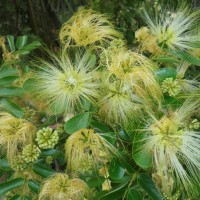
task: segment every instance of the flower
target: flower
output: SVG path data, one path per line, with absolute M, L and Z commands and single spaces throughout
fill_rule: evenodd
M 17 155 L 16 156 L 12 158 L 11 163 L 11 168 L 15 171 L 17 172 L 22 171 L 27 167 L 27 165 L 24 161 L 22 157 L 23 156 L 19 154 Z
M 172 97 L 177 96 L 175 95 L 179 94 L 180 90 L 181 90 L 181 86 L 179 84 L 177 80 L 173 80 L 173 78 L 166 78 L 162 83 L 162 89 L 163 93 L 168 93 L 170 97 L 171 95 Z
M 7 156 L 7 157 L 10 161 L 18 153 L 22 146 L 28 144 L 32 143 L 32 140 L 35 135 L 36 131 L 36 127 L 34 125 L 27 121 L 23 119 L 16 118 L 13 116 L 7 113 L 0 113 L 0 141 L 1 149 L 6 152 Z
M 93 10 L 89 9 L 83 9 L 83 8 L 78 10 L 72 17 L 72 18 L 65 23 L 63 25 L 60 31 L 59 36 L 60 40 L 62 44 L 67 45 L 74 44 L 78 46 L 85 46 L 97 43 L 97 42 L 101 44 L 105 43 L 109 43 L 112 40 L 120 37 L 120 33 L 115 30 L 111 22 L 110 22 L 105 14 L 100 14 Z
M 43 129 L 38 131 L 36 134 L 36 139 L 34 140 L 36 140 L 38 144 L 41 149 L 50 149 L 54 148 L 54 147 L 57 143 L 59 139 L 58 132 L 55 130 L 54 132 L 52 128 L 46 127 L 48 128 L 43 128 Z
M 53 63 L 49 63 L 45 61 L 42 61 L 39 72 L 36 72 L 36 78 L 35 76 L 36 83 L 35 90 L 41 98 L 49 102 L 50 106 L 55 113 L 62 113 L 67 111 L 71 114 L 74 110 L 75 106 L 81 102 L 81 100 L 86 99 L 90 102 L 94 102 L 98 96 L 98 89 L 99 85 L 97 76 L 94 68 L 95 64 L 95 58 L 89 52 L 83 53 L 85 54 L 76 53 L 75 60 L 71 60 L 68 55 L 59 58 L 52 54 Z
M 35 145 L 30 144 L 28 145 L 27 145 L 23 148 L 22 153 L 22 157 L 26 163 L 28 163 L 36 161 L 40 155 L 41 152 L 39 148 Z
M 47 179 L 46 180 L 43 185 L 43 186 L 39 195 L 39 200 L 44 200 L 46 199 L 53 200 L 57 199 L 62 200 L 69 200 L 67 199 L 74 200 L 81 200 L 88 195 L 88 187 L 84 181 L 78 178 L 70 179 L 67 174 L 57 173 L 56 174 Z
M 200 150 L 200 134 L 187 128 L 187 121 L 196 113 L 199 106 L 199 101 L 194 101 L 191 99 L 187 99 L 180 108 L 174 111 L 170 111 L 158 119 L 154 115 L 150 114 L 153 121 L 144 131 L 147 131 L 146 138 L 142 141 L 141 151 L 151 151 L 153 154 L 154 166 L 158 174 L 162 176 L 169 177 L 174 177 L 179 184 L 190 194 L 195 192 L 192 186 L 192 183 L 197 182 L 197 186 L 200 182 L 199 178 L 200 168 L 199 152 Z
M 110 149 L 112 148 L 99 134 L 95 133 L 93 129 L 82 129 L 72 134 L 67 140 L 65 146 L 66 155 L 67 163 L 67 169 L 76 172 L 85 173 L 90 171 L 91 170 L 95 169 L 104 164 L 110 159 Z M 114 154 L 114 150 L 112 149 L 112 150 Z
M 160 104 L 162 97 L 162 93 L 158 83 L 155 79 L 154 72 L 155 68 L 156 68 L 154 63 L 143 55 L 128 50 L 122 43 L 120 49 L 116 43 L 111 43 L 111 46 L 103 51 L 101 58 L 102 59 L 101 64 L 105 66 L 105 71 L 107 71 L 108 76 L 113 77 L 118 80 L 123 84 L 129 86 L 132 91 L 144 101 L 145 101 L 151 98 L 159 104 Z
M 199 12 L 198 10 L 191 13 L 191 11 L 188 7 L 184 6 L 182 6 L 175 12 L 164 10 L 161 13 L 157 18 L 151 18 L 145 10 L 142 14 L 142 16 L 147 24 L 151 32 L 156 38 L 159 45 L 164 45 L 168 47 L 173 50 L 177 48 L 182 50 L 187 49 L 194 47 L 194 44 L 198 42 L 198 40 L 197 33 L 195 36 L 196 26 L 196 22 L 198 21 L 199 17 Z
M 141 99 L 135 94 L 134 93 L 129 85 L 125 84 L 120 84 L 120 82 L 118 81 L 112 81 L 108 79 L 103 81 L 104 85 L 102 91 L 102 97 L 99 101 L 99 113 L 102 118 L 106 120 L 106 122 L 111 124 L 114 122 L 118 124 L 125 125 L 130 121 L 134 119 L 140 113 L 141 103 Z

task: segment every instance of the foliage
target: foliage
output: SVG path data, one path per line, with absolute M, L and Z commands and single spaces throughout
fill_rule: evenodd
M 0 38 L 0 45 L 2 52 L 0 75 L 0 156 L 0 195 L 5 199 L 59 199 L 88 200 L 93 199 L 104 200 L 117 199 L 138 200 L 145 199 L 164 200 L 199 199 L 200 167 L 199 153 L 200 147 L 200 120 L 199 99 L 200 84 L 197 78 L 189 75 L 190 67 L 199 68 L 199 37 L 195 26 L 191 25 L 187 17 L 193 16 L 198 19 L 199 11 L 190 10 L 186 4 L 179 9 L 179 1 L 167 12 L 161 14 L 157 3 L 153 2 L 154 11 L 159 18 L 152 17 L 152 10 L 145 9 L 145 18 L 142 28 L 135 13 L 131 14 L 134 8 L 143 9 L 143 1 L 138 2 L 128 9 L 130 2 L 124 0 L 120 2 L 100 1 L 87 2 L 94 10 L 86 8 L 79 8 L 70 20 L 64 23 L 59 33 L 60 43 L 59 49 L 54 52 L 50 50 L 37 51 L 42 43 L 36 39 L 27 35 L 16 37 L 10 35 Z M 103 8 L 104 3 L 105 11 L 116 17 L 118 26 L 123 27 L 123 31 L 126 35 L 126 39 L 122 38 L 122 33 L 115 29 L 113 24 L 107 16 L 99 13 Z M 177 30 L 174 26 L 174 15 L 178 16 L 177 20 L 182 30 Z M 42 54 L 32 57 L 35 50 Z M 135 32 L 135 44 L 131 46 L 133 38 Z M 196 38 L 195 42 L 187 38 Z M 118 9 L 123 12 L 118 15 Z

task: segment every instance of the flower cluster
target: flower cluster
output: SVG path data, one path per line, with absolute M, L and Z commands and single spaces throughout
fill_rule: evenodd
M 55 129 L 53 132 L 53 129 L 48 127 L 46 128 L 44 128 L 40 130 L 36 133 L 36 137 L 35 141 L 36 140 L 38 144 L 41 149 L 50 149 L 54 148 L 54 147 L 57 143 L 59 139 L 58 133 Z
M 41 151 L 40 150 L 36 145 L 30 144 L 28 145 L 27 145 L 23 148 L 22 153 L 22 157 L 26 163 L 28 163 L 36 161 L 40 155 Z
M 172 97 L 176 96 L 178 93 L 179 95 L 179 93 L 181 89 L 179 82 L 177 80 L 173 80 L 173 78 L 166 78 L 162 83 L 162 89 L 163 93 L 168 93 L 170 97 L 171 95 Z

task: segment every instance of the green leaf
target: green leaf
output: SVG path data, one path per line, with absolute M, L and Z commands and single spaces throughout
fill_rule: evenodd
M 132 141 L 128 134 L 124 131 L 126 130 L 121 129 L 121 131 L 120 129 L 118 133 L 120 137 L 120 138 L 127 141 Z
M 14 195 L 14 196 L 9 199 L 11 200 L 21 200 L 21 199 L 20 195 Z M 24 199 L 23 198 L 23 200 L 24 200 Z
M 142 134 L 135 134 L 134 144 L 132 148 L 132 156 L 137 165 L 139 165 L 141 168 L 146 169 L 151 167 L 152 165 L 152 155 L 150 151 L 146 151 L 142 148 L 144 139 L 145 136 Z
M 8 43 L 11 51 L 15 51 L 14 37 L 10 35 L 8 35 L 7 38 Z
M 110 191 L 105 193 L 106 192 L 103 192 L 99 194 L 97 194 L 97 196 L 93 199 L 102 200 L 118 200 L 122 198 L 120 197 L 123 197 L 125 192 L 127 188 L 127 183 L 125 184 L 123 184 L 116 188 L 114 188 Z
M 87 185 L 91 188 L 98 187 L 96 186 L 101 186 L 106 179 L 103 177 L 94 177 L 96 178 L 92 178 L 87 181 Z
M 108 171 L 111 178 L 114 179 L 120 179 L 124 176 L 125 170 L 115 158 L 113 158 L 109 166 L 109 167 Z
M 10 170 L 10 165 L 7 160 L 3 158 L 4 159 L 0 159 L 0 169 L 5 170 Z
M 179 60 L 169 56 L 164 55 L 160 55 L 151 59 L 153 59 L 153 60 L 164 63 L 180 63 L 180 61 Z
M 1 99 L 0 102 L 0 108 L 3 108 L 4 109 L 13 115 L 19 118 L 22 118 L 24 113 L 23 114 L 23 110 L 17 105 L 9 100 L 4 98 L 5 99 Z
M 11 85 L 18 77 L 19 76 L 6 76 L 8 77 L 1 78 L 0 81 L 0 87 L 5 86 Z
M 34 191 L 33 192 L 38 194 L 40 190 L 41 185 L 39 181 L 35 180 L 30 180 L 32 179 L 28 180 L 28 187 L 32 190 L 30 191 Z
M 171 50 L 170 53 L 171 53 L 179 58 L 181 58 L 181 59 L 186 61 L 196 66 L 200 66 L 200 59 L 194 57 L 189 54 L 189 53 L 182 51 Z
M 41 47 L 41 43 L 39 41 L 35 41 L 25 46 L 21 49 L 19 50 L 19 54 L 21 54 L 21 55 L 29 53 L 30 51 L 35 49 L 39 47 L 40 45 Z
M 43 150 L 41 154 L 41 157 L 44 157 L 51 156 L 55 158 L 58 158 L 62 156 L 64 154 L 62 152 L 56 149 L 51 149 L 47 150 Z
M 14 179 L 10 181 L 3 183 L 0 184 L 0 195 L 4 195 L 8 192 L 14 189 L 19 187 L 25 183 L 25 180 L 21 178 L 17 178 L 15 179 Z
M 47 167 L 41 164 L 36 163 L 35 165 L 34 163 L 32 168 L 35 173 L 45 178 L 52 175 L 56 173 L 56 171 L 54 171 L 54 170 Z
M 130 188 L 127 193 L 127 200 L 142 200 L 143 199 L 139 191 L 134 188 Z
M 117 155 L 117 157 L 121 165 L 131 174 L 133 174 L 135 171 L 133 167 L 130 163 L 129 158 L 128 158 L 126 153 L 122 152 L 118 152 Z
M 92 120 L 91 123 L 91 125 L 93 128 L 97 128 L 100 132 L 104 133 L 111 132 L 111 129 L 104 124 L 101 123 L 95 120 Z
M 70 119 L 65 123 L 64 128 L 67 133 L 71 134 L 83 128 L 87 128 L 89 125 L 91 120 L 92 114 L 93 113 L 87 112 L 85 113 L 79 114 L 75 116 Z
M 149 175 L 145 174 L 139 174 L 138 177 L 138 182 L 141 187 L 146 191 L 153 200 L 164 200 L 164 199 L 157 189 L 153 181 Z
M 16 43 L 16 47 L 19 49 L 20 49 L 25 46 L 25 45 L 27 42 L 28 37 L 26 36 L 19 36 L 17 39 Z
M 161 68 L 163 69 L 156 70 L 155 73 L 157 79 L 160 83 L 162 82 L 167 78 L 174 78 L 175 80 L 177 73 L 177 71 L 175 69 L 171 68 Z
M 0 71 L 0 79 L 1 79 L 8 76 L 17 76 L 18 74 L 18 72 L 16 68 L 11 69 L 7 68 L 2 68 Z
M 4 97 L 11 96 L 22 96 L 25 92 L 23 88 L 9 87 L 7 88 L 0 88 L 0 96 Z

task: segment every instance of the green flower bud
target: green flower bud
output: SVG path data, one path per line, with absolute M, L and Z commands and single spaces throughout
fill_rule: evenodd
M 36 135 L 36 140 L 38 144 L 41 149 L 50 149 L 54 148 L 54 147 L 58 142 L 59 138 L 58 133 L 55 129 L 53 132 L 53 129 L 48 127 L 47 128 L 43 128 L 43 129 L 38 131 Z
M 171 96 L 173 97 L 175 96 L 180 92 L 181 88 L 177 80 L 173 80 L 173 78 L 166 78 L 162 83 L 162 87 L 161 85 L 163 93 L 168 93 L 170 97 Z
M 46 159 L 46 163 L 48 164 L 52 164 L 53 160 L 53 157 L 51 156 L 47 156 Z
M 40 155 L 41 152 L 39 148 L 35 145 L 29 144 L 30 145 L 26 145 L 23 150 L 22 153 L 22 157 L 26 163 L 35 162 L 33 161 L 37 160 Z
M 27 165 L 22 158 L 22 155 L 15 155 L 17 156 L 13 157 L 13 160 L 12 158 L 10 165 L 11 163 L 11 168 L 15 171 L 17 172 L 22 171 L 26 168 Z

